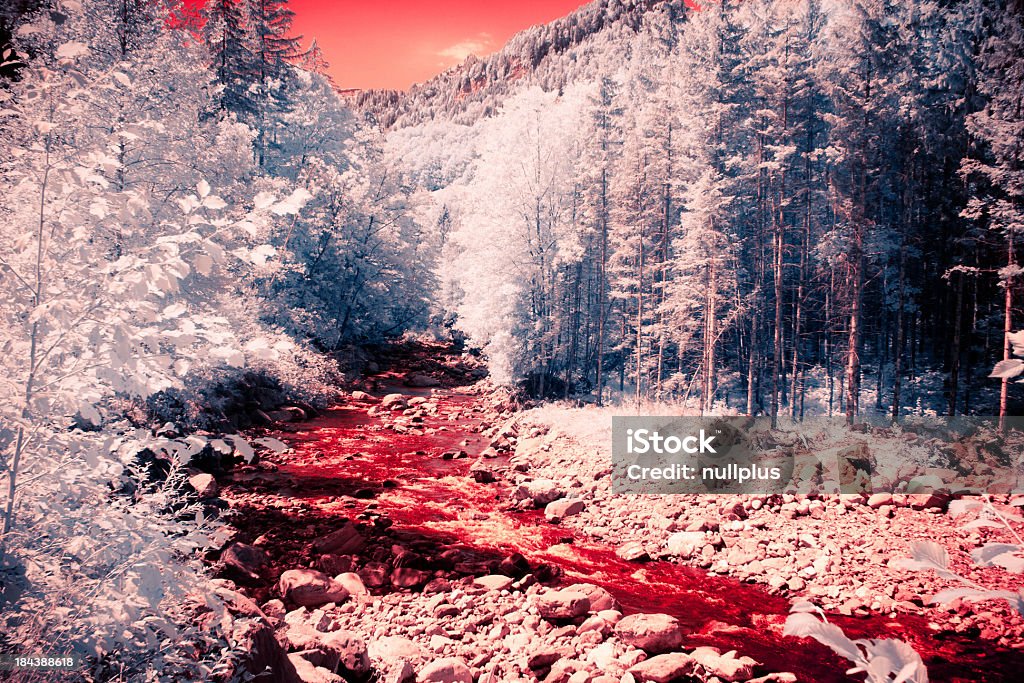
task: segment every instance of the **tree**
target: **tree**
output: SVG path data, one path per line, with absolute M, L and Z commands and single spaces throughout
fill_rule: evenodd
M 999 272 L 1000 285 L 1003 290 L 1003 363 L 1011 363 L 1014 298 L 1014 290 L 1022 270 L 1018 263 L 1017 250 L 1024 227 L 1024 16 L 1019 3 L 1011 2 L 1010 12 L 995 5 L 986 18 L 992 22 L 993 30 L 979 57 L 978 91 L 988 99 L 985 108 L 967 117 L 967 127 L 970 133 L 984 148 L 983 157 L 964 159 L 961 172 L 974 181 L 974 193 L 964 213 L 965 217 L 980 222 L 1003 237 L 1005 261 Z M 1004 429 L 1008 406 L 1008 383 L 1012 376 L 997 371 L 993 376 L 1001 378 L 999 405 L 1000 427 Z

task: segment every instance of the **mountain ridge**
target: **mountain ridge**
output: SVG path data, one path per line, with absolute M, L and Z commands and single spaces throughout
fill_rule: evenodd
M 521 82 L 536 83 L 547 89 L 560 88 L 581 75 L 586 66 L 583 53 L 596 37 L 638 33 L 651 12 L 663 11 L 671 21 L 680 21 L 690 9 L 686 0 L 596 0 L 565 16 L 545 24 L 535 25 L 516 34 L 498 51 L 482 58 L 471 55 L 461 63 L 406 91 L 373 89 L 346 92 L 354 108 L 373 117 L 383 129 L 406 127 L 439 117 L 463 124 L 491 115 Z

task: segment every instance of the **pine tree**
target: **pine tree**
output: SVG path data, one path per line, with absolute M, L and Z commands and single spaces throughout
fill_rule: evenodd
M 219 87 L 218 104 L 220 111 L 233 113 L 245 122 L 251 122 L 260 110 L 259 103 L 253 88 L 261 73 L 261 67 L 257 62 L 252 47 L 251 35 L 243 7 L 238 4 L 238 0 L 210 0 L 205 7 L 205 22 L 203 28 L 203 35 L 211 57 L 211 64 L 215 77 L 215 82 Z
M 289 100 L 286 91 L 289 74 L 289 64 L 302 56 L 299 46 L 300 38 L 290 35 L 294 13 L 287 5 L 287 0 L 245 0 L 248 4 L 247 21 L 252 42 L 252 53 L 256 69 L 255 75 L 257 91 L 253 101 L 255 106 L 254 121 L 257 132 L 256 145 L 257 160 L 260 166 L 264 165 L 268 145 L 276 144 L 276 119 L 289 108 Z

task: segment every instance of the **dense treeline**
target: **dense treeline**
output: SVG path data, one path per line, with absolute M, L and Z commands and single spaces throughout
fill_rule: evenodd
M 984 0 L 944 3 L 873 0 L 771 2 L 726 0 L 684 12 L 680 3 L 595 3 L 558 23 L 560 36 L 581 27 L 572 49 L 550 47 L 550 27 L 531 28 L 486 62 L 471 62 L 375 112 L 373 96 L 363 97 L 364 107 L 399 125 L 388 136 L 445 208 L 448 303 L 471 338 L 486 348 L 500 375 L 528 379 L 531 390 L 558 395 L 615 388 L 643 399 L 690 399 L 706 411 L 723 409 L 771 415 L 845 412 L 850 420 L 866 412 L 994 413 L 999 383 L 986 377 L 1004 353 L 1004 327 L 1012 326 L 1018 277 L 1016 234 L 1022 228 L 1022 15 L 1012 3 Z M 481 69 L 505 73 L 529 53 L 543 56 L 521 83 L 455 87 Z M 467 122 L 465 99 L 494 115 Z M 615 21 L 593 23 L 594 11 L 607 12 Z

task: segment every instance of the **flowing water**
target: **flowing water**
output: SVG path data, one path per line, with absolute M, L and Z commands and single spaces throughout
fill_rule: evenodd
M 625 612 L 663 612 L 678 618 L 689 634 L 685 646 L 711 645 L 724 651 L 734 649 L 763 663 L 759 671 L 791 671 L 802 681 L 821 682 L 858 680 L 844 674 L 850 663 L 813 641 L 781 636 L 790 602 L 753 585 L 665 561 L 629 563 L 617 557 L 613 547 L 592 541 L 567 527 L 548 523 L 540 511 L 516 512 L 508 509 L 508 490 L 501 484 L 479 484 L 467 476 L 471 463 L 487 444 L 474 430 L 481 421 L 480 397 L 465 389 L 404 390 L 403 394 L 420 393 L 438 404 L 437 416 L 426 416 L 423 426 L 444 429 L 428 435 L 401 434 L 382 427 L 379 417 L 367 415 L 368 405 L 353 404 L 336 408 L 290 431 L 275 435 L 295 448 L 271 475 L 235 475 L 235 495 L 244 494 L 241 528 L 251 537 L 260 533 L 276 564 L 283 568 L 309 563 L 308 542 L 350 518 L 387 530 L 387 535 L 415 545 L 420 555 L 456 548 L 479 561 L 481 573 L 488 573 L 500 559 L 519 552 L 535 567 L 546 565 L 561 584 L 583 581 L 599 584 L 617 597 Z M 829 615 L 852 638 L 897 638 L 909 641 L 926 661 L 932 681 L 1016 681 L 1024 670 L 1024 652 L 1003 649 L 956 634 L 938 632 L 919 616 L 849 618 Z M 444 460 L 442 452 L 464 450 L 468 457 Z M 261 599 L 270 595 L 268 588 L 249 591 Z

